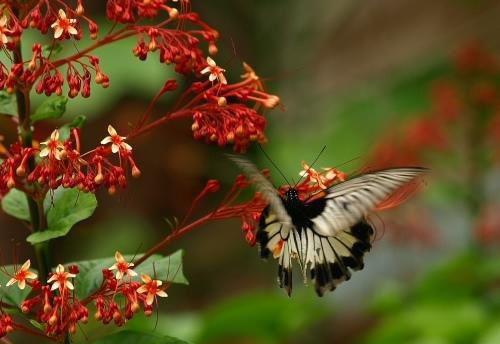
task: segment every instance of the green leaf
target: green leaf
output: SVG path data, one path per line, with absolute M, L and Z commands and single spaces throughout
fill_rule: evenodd
M 146 333 L 135 331 L 128 330 L 124 330 L 104 337 L 94 341 L 95 344 L 187 344 L 187 342 L 173 337 L 154 334 L 155 333 Z
M 82 115 L 80 115 L 73 119 L 73 121 L 69 123 L 64 125 L 60 128 L 59 127 L 60 138 L 61 140 L 65 140 L 69 138 L 70 134 L 70 130 L 76 128 L 80 128 L 84 126 L 87 120 L 86 116 Z
M 19 307 L 26 298 L 32 289 L 27 285 L 24 290 L 20 290 L 16 284 L 6 287 L 7 282 L 9 281 L 11 277 L 20 266 L 8 265 L 0 268 L 3 272 L 0 272 L 0 285 L 1 283 L 0 291 L 0 295 L 2 300 L 7 303 Z M 34 272 L 31 268 L 30 270 Z
M 15 102 L 16 104 L 16 98 L 15 94 L 12 94 L 2 90 L 1 92 L 0 90 L 0 114 L 12 116 L 16 116 L 17 112 Z
M 500 323 L 499 325 L 498 323 L 493 326 L 487 331 L 483 334 L 478 342 L 480 344 L 495 344 L 500 343 Z
M 29 321 L 32 325 L 33 326 L 36 328 L 41 331 L 45 331 L 45 329 L 43 325 L 37 321 L 33 319 L 30 319 Z
M 21 220 L 30 221 L 30 217 L 28 205 L 28 201 L 25 193 L 19 190 L 15 189 L 11 189 L 7 195 L 2 199 L 1 203 L 3 211 L 8 214 L 16 218 Z
M 294 294 L 292 299 L 287 298 L 278 291 L 272 292 L 260 292 L 236 296 L 226 300 L 214 306 L 203 314 L 203 326 L 197 339 L 193 342 L 200 343 L 227 343 L 236 342 L 261 343 L 277 343 L 294 342 L 290 340 L 300 338 L 300 333 L 314 324 L 323 321 L 332 311 L 325 301 L 320 302 L 312 296 L 309 289 Z
M 53 196 L 53 204 L 46 209 L 48 226 L 46 230 L 34 233 L 27 237 L 27 241 L 34 244 L 46 241 L 67 235 L 73 226 L 77 223 L 90 217 L 97 207 L 97 201 L 95 195 L 91 193 L 84 193 L 76 189 L 64 189 L 60 188 Z M 47 207 L 47 198 L 45 204 Z M 46 196 L 51 198 L 51 195 Z
M 50 119 L 56 119 L 62 117 L 66 110 L 66 106 L 68 99 L 64 96 L 53 96 L 44 101 L 36 110 L 31 117 L 32 123 L 43 120 Z
M 55 57 L 61 53 L 63 49 L 63 47 L 61 44 L 57 43 L 53 44 L 44 45 L 42 48 L 42 52 L 43 56 L 47 58 L 50 56 L 50 58 L 54 58 Z
M 164 257 L 160 255 L 155 255 L 149 258 L 137 268 L 134 270 L 139 274 L 134 279 L 139 279 L 140 274 L 147 274 L 151 276 L 156 276 L 153 278 L 173 283 L 184 284 L 189 284 L 183 273 L 182 264 L 182 258 L 183 252 L 180 250 L 171 255 Z M 71 263 L 78 266 L 80 271 L 75 280 L 78 297 L 85 298 L 100 287 L 102 282 L 102 270 L 111 267 L 115 262 L 115 258 L 112 257 Z M 126 261 L 134 261 L 134 255 L 124 255 Z

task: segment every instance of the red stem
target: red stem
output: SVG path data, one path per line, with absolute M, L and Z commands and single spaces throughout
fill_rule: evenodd
M 176 230 L 170 234 L 157 244 L 151 248 L 140 258 L 134 262 L 134 266 L 136 267 L 157 252 L 161 250 L 174 240 L 180 237 L 189 232 L 195 228 L 205 223 L 213 217 L 214 213 L 210 213 L 197 220 L 186 226 L 178 230 Z
M 191 114 L 193 112 L 190 110 L 180 110 L 180 111 L 169 113 L 154 121 L 149 124 L 142 127 L 134 131 L 127 136 L 128 140 L 134 138 L 151 130 L 158 126 L 171 120 L 177 119 Z

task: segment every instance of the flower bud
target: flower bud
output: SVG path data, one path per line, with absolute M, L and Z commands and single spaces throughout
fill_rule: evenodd
M 49 325 L 55 325 L 57 322 L 57 317 L 55 314 L 50 317 L 48 323 L 49 321 Z
M 132 169 L 131 173 L 134 178 L 137 178 L 141 176 L 141 172 L 138 167 L 134 165 L 132 168 Z
M 177 9 L 175 8 L 168 8 L 168 13 L 170 18 L 173 19 L 177 17 L 179 13 Z
M 217 102 L 219 106 L 226 106 L 227 104 L 227 99 L 224 97 L 218 97 Z
M 16 175 L 20 177 L 21 177 L 25 176 L 26 172 L 25 166 L 21 165 L 16 169 Z
M 214 42 L 210 42 L 209 45 L 208 50 L 210 55 L 216 55 L 218 53 L 218 49 L 215 43 Z
M 80 16 L 84 14 L 84 8 L 81 2 L 79 2 L 75 11 L 77 15 L 79 15 Z
M 265 107 L 270 108 L 274 108 L 280 103 L 280 99 L 279 97 L 274 95 L 270 95 L 267 99 L 263 100 L 262 103 Z
M 102 173 L 99 173 L 95 176 L 94 181 L 97 184 L 101 184 L 104 180 L 104 175 L 103 177 Z

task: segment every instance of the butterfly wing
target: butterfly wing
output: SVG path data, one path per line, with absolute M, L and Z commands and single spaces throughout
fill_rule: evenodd
M 241 157 L 234 155 L 228 155 L 228 157 L 239 166 L 239 167 L 255 186 L 265 199 L 272 211 L 272 212 L 282 224 L 291 224 L 292 222 L 275 187 L 270 182 L 256 167 L 253 163 Z
M 386 199 L 395 191 L 407 183 L 422 175 L 427 170 L 422 168 L 392 168 L 362 175 L 333 186 L 327 190 L 326 201 L 324 209 L 321 213 L 312 219 L 313 225 L 313 230 L 318 234 L 324 236 L 333 236 L 340 231 L 353 226 L 363 219 L 366 214 L 371 211 L 380 203 Z

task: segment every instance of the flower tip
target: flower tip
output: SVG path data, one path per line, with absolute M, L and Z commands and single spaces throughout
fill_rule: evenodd
M 268 98 L 263 101 L 263 105 L 266 107 L 271 109 L 276 107 L 280 102 L 280 98 L 279 97 L 274 95 L 270 95 Z
M 78 15 L 80 16 L 84 14 L 84 8 L 82 4 L 83 3 L 79 3 L 77 6 L 76 10 L 75 11 L 77 14 Z
M 131 173 L 134 178 L 139 178 L 141 176 L 141 172 L 140 170 L 137 166 L 133 166 L 132 169 Z
M 168 11 L 169 17 L 172 19 L 176 18 L 177 16 L 178 18 L 179 13 L 177 9 L 175 8 L 170 8 Z
M 210 55 L 216 55 L 218 52 L 218 48 L 214 42 L 210 42 L 209 45 L 208 50 Z

